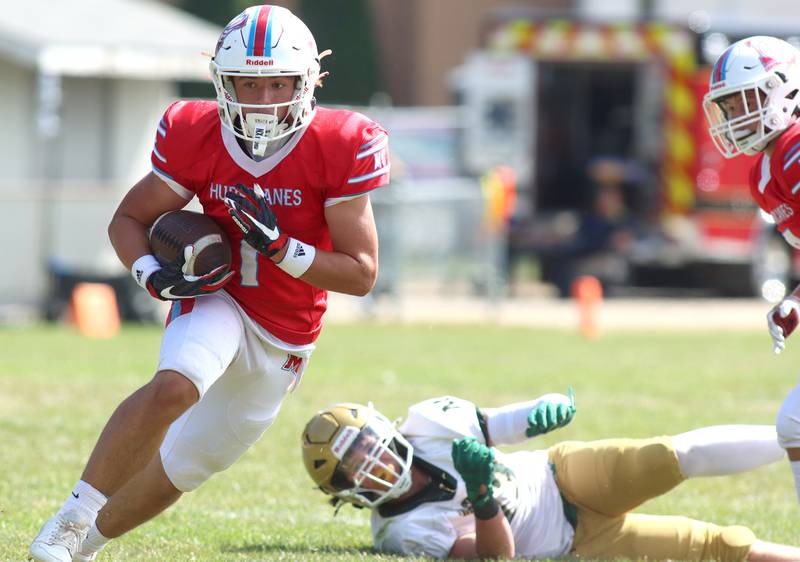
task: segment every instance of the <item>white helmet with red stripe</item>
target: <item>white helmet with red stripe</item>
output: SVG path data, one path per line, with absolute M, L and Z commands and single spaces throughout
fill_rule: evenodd
M 252 142 L 254 146 L 286 137 L 311 122 L 315 112 L 314 89 L 320 77 L 320 58 L 313 35 L 304 23 L 286 8 L 271 5 L 249 7 L 230 21 L 220 35 L 210 67 L 211 76 L 215 87 L 222 125 L 244 140 Z M 232 80 L 233 76 L 267 77 L 282 76 L 297 76 L 294 97 L 287 103 L 255 105 L 238 103 Z M 284 119 L 278 119 L 279 108 L 289 107 Z M 248 108 L 247 119 L 241 119 L 243 107 Z
M 800 51 L 788 43 L 777 38 L 765 36 L 754 36 L 739 41 L 730 46 L 717 60 L 712 70 L 709 91 L 704 98 L 703 105 L 709 124 L 709 132 L 718 149 L 727 159 L 742 153 L 755 154 L 765 149 L 769 143 L 796 120 L 800 97 Z

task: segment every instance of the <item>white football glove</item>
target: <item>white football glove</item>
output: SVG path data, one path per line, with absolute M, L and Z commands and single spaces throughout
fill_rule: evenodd
M 797 326 L 800 319 L 800 301 L 793 297 L 788 297 L 772 308 L 768 314 L 767 318 L 769 331 L 773 341 L 773 353 L 780 354 L 786 346 L 786 339 L 794 330 Z

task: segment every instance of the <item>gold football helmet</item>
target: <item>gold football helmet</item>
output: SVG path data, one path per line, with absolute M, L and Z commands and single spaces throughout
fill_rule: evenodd
M 373 408 L 371 403 L 367 406 L 351 403 L 341 403 L 320 411 L 309 421 L 304 430 L 302 447 L 305 467 L 312 478 L 322 491 L 359 506 L 372 508 L 403 494 L 410 488 L 413 448 L 388 419 Z

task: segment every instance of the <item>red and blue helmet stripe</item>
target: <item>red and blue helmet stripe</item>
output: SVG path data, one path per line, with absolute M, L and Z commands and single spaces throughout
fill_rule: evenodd
M 712 84 L 715 84 L 724 80 L 726 76 L 726 71 L 725 69 L 727 61 L 732 51 L 734 46 L 730 46 L 719 58 L 715 64 L 712 71 Z
M 256 14 L 253 18 L 250 25 L 249 36 L 247 50 L 247 56 L 267 57 L 271 57 L 272 29 L 273 22 L 272 13 L 272 6 L 263 5 L 257 8 Z

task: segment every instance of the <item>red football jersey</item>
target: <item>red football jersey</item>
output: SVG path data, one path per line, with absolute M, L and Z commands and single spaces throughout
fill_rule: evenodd
M 388 136 L 385 130 L 361 114 L 344 110 L 319 109 L 309 126 L 293 135 L 286 145 L 265 160 L 255 161 L 242 149 L 232 132 L 221 126 L 215 101 L 179 101 L 170 106 L 159 124 L 151 159 L 154 172 L 176 192 L 189 199 L 196 194 L 205 211 L 226 231 L 232 246 L 233 258 L 232 267 L 238 272 L 225 288 L 251 317 L 273 335 L 288 343 L 299 345 L 314 342 L 321 328 L 321 319 L 326 307 L 327 293 L 287 274 L 244 242 L 242 233 L 229 216 L 223 197 L 238 184 L 261 186 L 281 230 L 290 236 L 323 250 L 331 251 L 332 245 L 324 214 L 326 207 L 364 194 L 389 182 Z
M 779 230 L 787 241 L 795 247 L 800 248 L 800 123 L 796 123 L 783 132 L 775 141 L 775 148 L 771 156 L 761 153 L 750 173 L 750 187 L 752 196 L 761 208 L 772 216 Z

